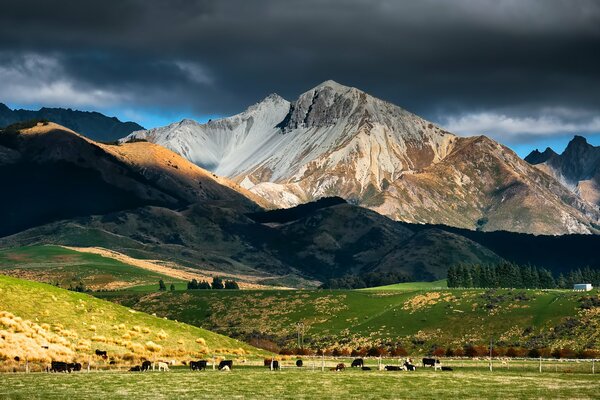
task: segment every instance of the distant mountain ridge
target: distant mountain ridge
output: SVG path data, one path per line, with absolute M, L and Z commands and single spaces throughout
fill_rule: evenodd
M 441 224 L 484 231 L 503 230 L 540 234 L 596 233 L 600 222 L 600 212 L 564 187 L 558 182 L 521 159 L 511 150 L 484 136 L 463 138 L 456 136 L 397 106 L 369 95 L 361 90 L 330 81 L 326 81 L 304 93 L 292 103 L 274 94 L 237 115 L 203 124 L 187 120 L 164 127 L 133 133 L 122 140 L 145 139 L 173 150 L 194 163 L 230 179 L 279 207 L 289 207 L 330 196 L 339 196 L 354 204 L 369 208 L 396 220 L 414 223 Z
M 4 104 L 0 103 L 0 128 L 18 122 L 22 122 L 36 119 L 39 120 L 47 120 L 68 128 L 86 136 L 91 139 L 99 141 L 114 141 L 132 132 L 145 128 L 134 122 L 123 122 L 115 117 L 109 117 L 97 112 L 91 112 L 60 108 L 51 108 L 43 107 L 36 111 L 32 110 L 17 109 L 12 110 Z
M 563 153 L 559 155 L 549 148 L 543 153 L 535 150 L 524 159 L 536 167 L 554 177 L 583 199 L 588 202 L 595 205 L 600 206 L 600 146 L 594 146 L 588 143 L 584 137 L 576 135 L 569 143 Z M 539 156 L 538 154 L 545 154 L 545 156 Z

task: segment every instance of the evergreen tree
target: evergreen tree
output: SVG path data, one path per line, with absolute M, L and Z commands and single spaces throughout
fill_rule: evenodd
M 224 286 L 225 289 L 228 289 L 239 290 L 239 286 L 236 281 L 232 280 L 226 280 Z
M 199 288 L 198 284 L 199 285 L 197 280 L 196 279 L 192 279 L 189 283 L 188 281 L 187 288 L 189 290 L 195 290 Z
M 452 265 L 452 266 L 449 267 L 447 274 L 447 285 L 449 288 L 453 288 L 457 287 L 456 280 L 456 267 Z
M 209 282 L 202 280 L 198 285 L 198 289 L 206 290 L 210 290 L 211 288 L 211 286 Z
M 563 274 L 561 272 L 560 274 L 557 281 L 557 287 L 562 289 L 566 289 L 568 286 L 567 280 Z
M 166 291 L 166 289 L 167 289 L 165 284 L 163 280 L 161 280 L 163 279 L 159 280 L 159 291 Z
M 170 285 L 170 291 L 175 291 L 175 287 L 173 283 Z
M 224 289 L 224 285 L 222 279 L 219 277 L 213 277 L 212 284 L 212 289 Z

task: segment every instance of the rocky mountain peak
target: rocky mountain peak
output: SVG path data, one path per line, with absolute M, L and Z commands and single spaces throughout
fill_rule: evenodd
M 523 159 L 530 164 L 535 165 L 543 163 L 552 158 L 559 155 L 555 151 L 548 146 L 542 153 L 537 149 L 534 150 L 527 156 Z

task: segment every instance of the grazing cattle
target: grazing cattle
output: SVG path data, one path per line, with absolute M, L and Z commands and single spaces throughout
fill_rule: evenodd
M 168 363 L 159 361 L 160 362 L 157 362 L 158 371 L 169 371 L 169 368 Z
M 399 371 L 403 369 L 399 366 L 386 365 L 385 368 L 385 370 L 390 371 Z
M 298 367 L 303 367 L 303 361 L 300 359 L 296 361 L 295 365 Z
M 225 367 L 228 367 L 229 370 L 231 370 L 233 365 L 233 361 L 231 360 L 221 360 L 219 364 L 218 369 L 221 370 Z
M 219 370 L 223 371 L 231 371 L 230 367 L 227 365 L 226 365 L 221 369 Z
M 64 362 L 56 361 L 52 361 L 51 364 L 50 372 L 71 372 L 69 368 L 69 367 L 68 363 Z
M 190 369 L 193 370 L 206 370 L 207 365 L 207 361 L 205 360 L 201 360 L 197 361 L 190 361 Z
M 97 349 L 96 348 L 95 353 L 96 355 L 103 358 L 103 359 L 107 359 L 107 351 L 104 351 Z
M 346 369 L 344 368 L 346 368 L 344 363 L 339 363 L 335 368 L 336 371 L 342 371 Z
M 116 361 L 114 360 L 110 360 L 109 365 L 116 365 Z
M 371 368 L 367 366 L 363 366 L 360 368 L 364 371 L 370 371 L 371 369 Z
M 264 366 L 266 367 L 270 367 L 272 360 L 271 358 L 265 358 L 264 361 Z
M 351 364 L 351 367 L 363 367 L 364 365 L 364 360 L 361 358 L 356 358 L 358 359 L 354 359 Z
M 141 370 L 142 371 L 149 371 L 151 369 L 152 365 L 153 364 L 149 361 L 145 361 L 142 363 Z
M 429 366 L 430 367 L 435 367 L 437 363 L 438 364 L 441 362 L 437 359 L 431 358 L 424 358 L 423 357 L 422 362 L 423 367 Z
M 446 366 L 442 366 L 441 369 L 443 371 L 452 371 L 454 370 L 450 367 Z
M 407 361 L 407 362 L 404 363 L 404 367 L 409 371 L 416 371 L 416 366 L 412 364 Z
M 81 363 L 69 363 L 67 366 L 67 368 L 69 369 L 69 373 L 71 371 L 81 371 L 82 367 Z
M 135 366 L 131 368 L 130 367 L 129 372 L 138 372 L 142 371 L 142 370 L 141 366 Z
M 280 366 L 279 361 L 275 360 L 274 360 L 272 364 L 272 370 L 279 370 L 280 368 Z

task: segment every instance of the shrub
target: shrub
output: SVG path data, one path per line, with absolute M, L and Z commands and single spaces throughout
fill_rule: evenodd
M 393 348 L 390 354 L 395 357 L 404 357 L 408 355 L 408 354 L 407 350 L 403 347 L 402 346 L 398 346 L 398 347 Z

